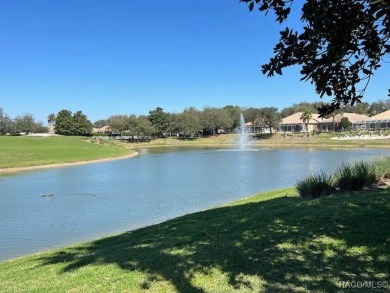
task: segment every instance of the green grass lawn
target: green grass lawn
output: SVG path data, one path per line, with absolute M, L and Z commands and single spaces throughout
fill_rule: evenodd
M 151 292 L 329 292 L 347 292 L 340 287 L 340 282 L 363 281 L 374 281 L 376 286 L 390 280 L 390 190 L 367 191 L 307 200 L 297 197 L 295 189 L 285 189 L 261 194 L 229 205 L 181 217 L 156 225 L 54 251 L 46 252 L 0 263 L 0 292 L 137 292 L 147 290 Z M 368 288 L 360 292 L 373 292 Z
M 83 141 L 81 137 L 67 137 L 63 136 L 53 137 L 38 137 L 20 136 L 16 137 L 8 136 L 0 136 L 0 168 L 32 166 L 60 163 L 64 163 L 84 161 L 122 156 L 133 152 L 121 146 L 113 146 L 94 144 Z

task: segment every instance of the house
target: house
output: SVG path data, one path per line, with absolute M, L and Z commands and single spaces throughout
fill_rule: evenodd
M 109 126 L 104 126 L 100 128 L 93 128 L 93 132 L 92 130 L 93 133 L 102 134 L 108 134 L 112 132 L 111 127 Z
M 248 131 L 248 132 L 253 133 L 258 133 L 256 134 L 263 133 L 270 133 L 270 129 L 263 125 L 257 125 L 252 122 L 248 122 L 244 124 L 246 125 L 245 126 Z
M 324 132 L 333 131 L 339 128 L 342 119 L 347 118 L 351 125 L 355 125 L 358 121 L 364 121 L 369 118 L 368 116 L 354 113 L 341 113 L 329 118 L 320 118 L 318 114 L 312 114 L 311 117 L 312 117 L 307 123 L 301 119 L 303 112 L 298 112 L 290 116 L 283 118 L 279 126 L 278 131 L 281 132 Z
M 370 117 L 365 118 L 367 119 L 362 119 L 353 123 L 353 127 L 354 129 L 367 130 L 374 130 L 376 131 L 384 129 L 390 129 L 390 110 L 381 113 L 377 115 Z
M 320 117 L 319 119 L 319 114 L 312 114 L 311 116 L 312 118 L 308 121 L 304 123 L 302 119 L 301 119 L 303 112 L 298 112 L 294 114 L 287 117 L 283 118 L 281 123 L 279 125 L 278 131 L 281 132 L 308 132 L 319 131 L 319 123 Z
M 341 114 L 336 114 L 335 116 L 327 118 L 320 118 L 319 121 L 319 131 L 325 132 L 332 131 L 338 129 L 342 119 L 347 118 L 351 125 L 359 121 L 365 120 L 369 118 L 367 115 L 358 114 L 354 113 L 339 113 Z

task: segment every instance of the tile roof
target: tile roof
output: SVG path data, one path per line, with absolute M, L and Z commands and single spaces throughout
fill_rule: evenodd
M 312 115 L 312 119 L 310 119 L 309 124 L 326 123 L 340 123 L 340 122 L 343 117 L 349 118 L 347 119 L 352 123 L 354 123 L 358 121 L 370 119 L 367 115 L 363 115 L 354 113 L 344 113 L 338 114 L 333 117 L 325 118 L 319 118 L 319 114 L 313 113 Z M 281 124 L 301 124 L 304 122 L 301 118 L 303 112 L 298 112 L 290 116 L 283 118 Z M 389 118 L 390 116 L 390 111 L 389 113 Z
M 370 119 L 369 118 L 367 115 L 358 114 L 354 113 L 343 113 L 335 115 L 334 120 L 335 123 L 340 123 L 341 119 L 345 117 L 348 118 L 349 122 L 354 123 L 358 121 Z M 318 121 L 321 123 L 333 123 L 333 117 L 330 117 L 326 119 L 320 118 L 322 119 Z
M 386 111 L 376 115 L 369 118 L 369 120 L 379 120 L 390 119 L 390 110 L 388 110 Z M 361 120 L 363 120 L 362 118 Z
M 303 123 L 303 119 L 302 121 L 301 117 L 303 113 L 303 112 L 298 112 L 294 114 L 287 117 L 283 118 L 281 123 L 279 124 L 301 124 Z M 317 124 L 319 121 L 319 114 L 313 113 L 312 115 L 312 119 L 310 119 L 309 124 Z

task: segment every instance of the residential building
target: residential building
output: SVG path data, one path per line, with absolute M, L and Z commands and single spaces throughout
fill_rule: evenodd
M 370 117 L 365 118 L 367 119 L 362 119 L 353 123 L 353 127 L 354 129 L 367 130 L 372 130 L 376 131 L 386 129 L 390 129 L 390 110 L 388 110 L 377 115 Z
M 298 112 L 294 114 L 287 117 L 283 118 L 281 123 L 279 125 L 278 131 L 281 132 L 308 132 L 319 131 L 319 114 L 315 114 L 313 113 L 310 120 L 304 123 L 302 119 L 301 119 L 303 112 Z
M 323 132 L 334 131 L 340 128 L 340 123 L 343 118 L 347 118 L 349 122 L 351 127 L 357 122 L 360 121 L 365 120 L 370 118 L 366 115 L 353 113 L 340 113 L 326 119 L 322 118 L 319 119 L 319 131 Z
M 279 126 L 278 131 L 281 132 L 324 132 L 333 131 L 339 129 L 341 120 L 346 117 L 352 126 L 359 121 L 364 121 L 369 118 L 368 116 L 354 113 L 340 113 L 328 118 L 320 118 L 319 114 L 313 113 L 310 120 L 306 122 L 301 119 L 303 112 L 298 112 L 294 114 L 287 117 L 283 118 Z M 390 127 L 390 121 L 389 124 Z
M 104 126 L 100 128 L 93 128 L 93 132 L 92 130 L 93 133 L 102 134 L 108 134 L 112 132 L 111 127 L 109 126 Z

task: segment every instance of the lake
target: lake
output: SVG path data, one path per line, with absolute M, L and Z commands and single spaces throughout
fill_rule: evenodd
M 141 149 L 139 157 L 128 159 L 76 166 L 38 170 L 0 177 L 0 261 L 31 253 L 60 247 L 73 243 L 122 232 L 157 223 L 174 217 L 220 205 L 266 190 L 293 186 L 296 181 L 317 170 L 333 171 L 342 162 L 351 162 L 357 160 L 370 160 L 377 157 L 390 155 L 390 150 L 380 149 L 331 150 L 309 149 L 255 149 L 242 152 L 229 149 L 209 149 L 172 148 L 168 149 Z

